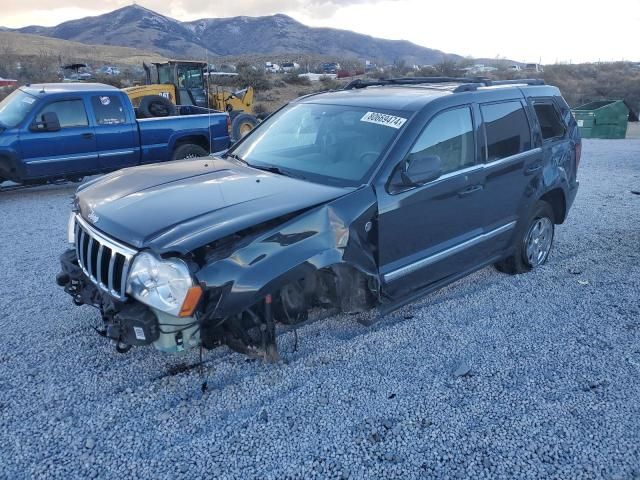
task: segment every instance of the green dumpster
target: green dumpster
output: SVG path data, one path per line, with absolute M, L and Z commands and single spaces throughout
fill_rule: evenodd
M 574 116 L 577 122 L 582 138 L 625 139 L 629 114 L 629 110 L 623 100 L 605 100 L 588 103 L 572 110 Z

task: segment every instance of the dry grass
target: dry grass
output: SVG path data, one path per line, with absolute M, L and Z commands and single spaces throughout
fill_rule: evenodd
M 63 61 L 67 60 L 72 61 L 76 60 L 90 63 L 141 65 L 143 61 L 147 63 L 161 61 L 165 58 L 155 53 L 133 48 L 101 45 L 91 45 L 48 37 L 11 32 L 0 32 L 0 58 L 11 56 L 19 57 L 42 56 L 49 56 L 62 57 Z

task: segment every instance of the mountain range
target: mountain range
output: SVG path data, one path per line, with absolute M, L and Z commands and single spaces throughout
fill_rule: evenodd
M 388 40 L 339 29 L 309 27 L 284 14 L 256 17 L 207 18 L 188 22 L 179 21 L 137 5 L 132 5 L 101 15 L 68 21 L 53 27 L 31 26 L 13 30 L 19 32 L 73 41 L 87 44 L 124 46 L 147 50 L 169 57 L 182 58 L 201 58 L 205 55 L 220 56 L 236 56 L 254 54 L 308 54 L 330 56 L 341 58 L 357 58 L 390 63 L 401 60 L 409 64 L 433 64 L 444 60 L 458 60 L 460 56 L 420 46 L 404 40 Z

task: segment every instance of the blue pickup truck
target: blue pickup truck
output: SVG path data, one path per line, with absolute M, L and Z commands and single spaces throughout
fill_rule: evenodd
M 137 165 L 202 156 L 229 148 L 229 117 L 227 113 L 190 106 L 180 107 L 178 116 L 158 118 L 137 119 L 135 110 L 125 93 L 111 86 L 99 84 L 76 83 L 72 84 L 44 84 L 23 86 L 0 102 L 0 183 L 7 180 L 24 184 L 41 183 L 57 180 L 77 180 L 85 176 Z

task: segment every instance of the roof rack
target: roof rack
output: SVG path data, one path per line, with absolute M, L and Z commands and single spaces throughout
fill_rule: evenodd
M 452 91 L 455 93 L 473 91 L 480 87 L 507 85 L 519 85 L 523 84 L 530 85 L 545 85 L 544 81 L 540 79 L 491 80 L 483 77 L 405 77 L 401 78 L 395 78 L 366 81 L 359 79 L 354 80 L 344 87 L 345 90 L 358 89 L 374 86 L 405 85 L 414 85 L 444 83 L 461 83 Z

